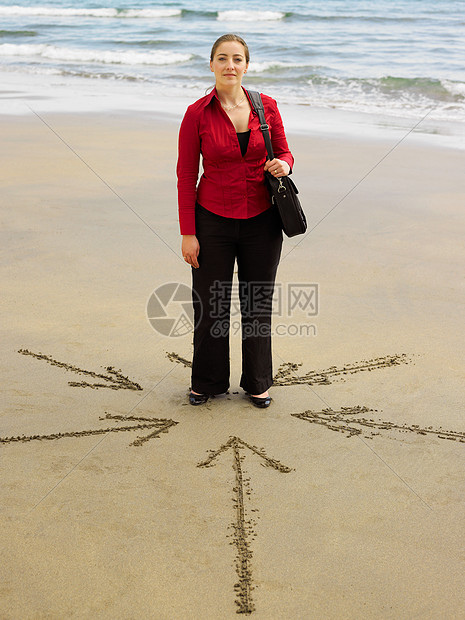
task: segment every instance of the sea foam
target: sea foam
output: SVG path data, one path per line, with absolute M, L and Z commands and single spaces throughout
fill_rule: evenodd
M 260 11 L 238 10 L 229 10 L 227 11 L 222 11 L 218 12 L 218 21 L 252 22 L 281 20 L 285 17 L 285 13 L 274 11 Z
M 0 49 L 0 56 L 38 57 L 55 60 L 75 62 L 91 62 L 108 64 L 141 65 L 167 65 L 185 62 L 193 58 L 191 54 L 185 54 L 162 50 L 150 52 L 99 50 L 59 47 L 46 44 L 1 44 Z
M 37 16 L 60 17 L 85 17 L 108 18 L 163 18 L 180 16 L 183 12 L 179 9 L 171 9 L 167 8 L 153 9 L 128 9 L 106 8 L 65 8 L 41 6 L 33 7 L 13 6 L 0 7 L 0 16 Z

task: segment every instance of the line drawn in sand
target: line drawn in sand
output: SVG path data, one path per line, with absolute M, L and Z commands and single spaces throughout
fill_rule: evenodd
M 404 433 L 415 433 L 419 435 L 433 435 L 440 439 L 445 439 L 465 443 L 465 432 L 446 430 L 441 427 L 436 429 L 431 426 L 424 428 L 414 424 L 399 424 L 389 421 L 378 421 L 373 418 L 361 417 L 364 413 L 372 413 L 378 411 L 362 406 L 343 407 L 339 410 L 333 410 L 329 408 L 316 412 L 309 410 L 300 413 L 290 414 L 294 417 L 310 423 L 322 425 L 330 430 L 340 432 L 349 437 L 356 435 L 363 435 L 366 439 L 379 435 L 387 436 L 389 431 Z
M 280 366 L 276 374 L 273 379 L 273 386 L 285 386 L 302 384 L 315 385 L 328 385 L 338 380 L 344 380 L 344 376 L 361 372 L 369 372 L 385 368 L 411 363 L 411 356 L 403 353 L 354 362 L 340 366 L 332 366 L 323 370 L 312 370 L 302 375 L 298 375 L 297 372 L 303 363 L 284 362 Z M 170 361 L 180 364 L 187 368 L 191 368 L 193 364 L 175 352 L 165 354 Z
M 4 444 L 17 442 L 24 443 L 37 440 L 55 440 L 67 437 L 80 437 L 105 434 L 113 432 L 123 432 L 146 429 L 156 429 L 144 437 L 139 437 L 129 445 L 134 446 L 140 446 L 151 439 L 157 438 L 163 433 L 168 432 L 170 428 L 178 424 L 178 422 L 168 419 L 150 418 L 130 416 L 112 415 L 107 413 L 105 417 L 99 417 L 100 420 L 110 419 L 123 422 L 132 421 L 139 423 L 122 427 L 111 427 L 107 428 L 64 432 L 59 432 L 46 435 L 32 435 L 28 436 L 24 435 L 8 437 L 0 437 L 0 443 Z
M 67 383 L 73 387 L 89 387 L 93 389 L 103 388 L 107 388 L 115 390 L 121 389 L 125 389 L 141 391 L 143 388 L 137 383 L 122 375 L 121 370 L 116 370 L 111 366 L 105 367 L 107 374 L 99 373 L 82 369 L 67 363 L 58 361 L 47 355 L 40 353 L 36 353 L 32 352 L 27 349 L 18 349 L 19 354 L 31 356 L 39 360 L 43 360 L 52 365 L 59 367 L 77 374 L 85 375 L 105 381 L 105 383 L 89 383 L 85 381 L 78 382 L 72 381 Z
M 234 587 L 237 597 L 235 602 L 237 606 L 236 613 L 250 615 L 255 609 L 252 597 L 253 584 L 251 559 L 253 554 L 251 549 L 250 540 L 254 535 L 253 527 L 255 522 L 247 518 L 245 506 L 245 497 L 251 495 L 250 478 L 245 478 L 242 463 L 245 457 L 239 450 L 246 448 L 260 457 L 264 466 L 273 468 L 281 473 L 288 473 L 294 470 L 267 456 L 264 450 L 251 445 L 237 437 L 233 436 L 218 449 L 210 452 L 209 457 L 200 463 L 197 467 L 211 467 L 218 456 L 231 448 L 233 453 L 233 467 L 235 478 L 233 490 L 234 496 L 233 503 L 235 511 L 235 520 L 232 524 L 234 535 L 234 543 L 236 547 L 236 560 L 235 564 L 238 580 Z
M 318 371 L 312 370 L 300 376 L 296 373 L 302 365 L 301 363 L 284 362 L 279 368 L 273 380 L 273 386 L 285 386 L 301 384 L 316 385 L 328 385 L 337 380 L 344 380 L 344 376 L 361 372 L 369 372 L 398 365 L 411 363 L 411 358 L 407 354 L 402 353 L 375 358 L 352 363 L 341 366 L 332 366 L 327 369 Z
M 179 363 L 185 367 L 191 368 L 192 367 L 192 363 L 181 356 L 175 352 L 170 352 L 172 353 L 167 353 L 166 355 L 170 361 L 177 363 Z

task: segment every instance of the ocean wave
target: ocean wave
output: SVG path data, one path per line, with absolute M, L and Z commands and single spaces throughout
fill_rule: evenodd
M 459 100 L 465 101 L 465 82 L 460 82 L 448 80 L 442 80 L 441 82 L 443 86 L 451 95 L 455 97 Z
M 122 18 L 145 18 L 186 17 L 192 16 L 199 17 L 215 18 L 221 21 L 235 21 L 245 22 L 281 20 L 288 17 L 298 21 L 323 22 L 333 22 L 346 21 L 378 23 L 413 23 L 423 18 L 421 14 L 414 16 L 397 15 L 393 16 L 385 15 L 355 14 L 323 14 L 300 12 L 288 12 L 265 10 L 250 10 L 242 9 L 218 11 L 212 10 L 169 8 L 169 7 L 152 9 L 138 8 L 119 8 L 115 7 L 85 8 L 42 6 L 25 6 L 14 5 L 10 6 L 0 6 L 0 16 L 28 16 L 71 17 Z
M 382 24 L 399 23 L 412 23 L 422 19 L 421 15 L 410 16 L 392 15 L 381 15 L 359 14 L 355 13 L 351 14 L 345 14 L 341 13 L 335 14 L 295 13 L 290 15 L 296 20 L 302 21 L 323 22 L 337 22 L 341 21 L 352 22 L 365 22 Z
M 428 78 L 407 78 L 388 76 L 380 78 L 352 79 L 345 79 L 314 75 L 307 82 L 311 89 L 304 95 L 307 104 L 322 107 L 378 113 L 398 114 L 411 117 L 426 113 L 437 119 L 465 121 L 465 83 Z
M 275 11 L 260 11 L 238 10 L 230 10 L 226 11 L 218 11 L 218 21 L 252 22 L 281 20 L 286 17 L 286 13 Z
M 182 11 L 182 17 L 188 19 L 201 19 L 216 20 L 218 16 L 218 11 L 214 10 L 201 10 L 199 7 L 197 10 L 184 8 Z
M 305 64 L 292 63 L 288 63 L 280 61 L 251 61 L 248 70 L 249 73 L 261 73 L 272 72 L 277 70 L 299 68 L 309 66 Z
M 385 76 L 378 78 L 340 78 L 314 75 L 308 80 L 308 84 L 313 87 L 323 86 L 329 88 L 338 89 L 347 93 L 365 95 L 377 94 L 386 98 L 396 99 L 404 103 L 412 103 L 421 99 L 446 103 L 465 103 L 465 83 L 422 77 L 410 78 L 391 76 Z
M 129 9 L 107 8 L 62 8 L 46 6 L 26 7 L 14 5 L 12 6 L 0 7 L 0 16 L 35 16 L 58 17 L 85 17 L 108 18 L 164 18 L 182 16 L 182 10 L 173 8 L 147 9 Z
M 60 47 L 44 44 L 0 44 L 0 56 L 17 57 L 37 57 L 54 60 L 74 62 L 112 64 L 137 65 L 166 65 L 182 63 L 192 59 L 193 55 L 160 50 L 149 52 L 123 51 L 125 52 Z
M 36 36 L 37 32 L 36 31 L 28 30 L 0 30 L 0 38 L 7 37 L 29 37 Z
M 144 49 L 144 48 L 175 47 L 179 44 L 175 41 L 172 41 L 166 38 L 161 39 L 143 39 L 131 40 L 115 39 L 110 42 L 118 46 L 131 47 L 138 47 Z

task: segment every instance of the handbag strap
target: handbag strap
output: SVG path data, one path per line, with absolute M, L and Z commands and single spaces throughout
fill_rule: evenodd
M 269 131 L 269 126 L 266 121 L 263 103 L 260 93 L 256 91 L 249 91 L 251 90 L 245 92 L 247 92 L 252 103 L 254 109 L 258 115 L 260 124 L 260 128 L 262 131 L 263 135 L 268 156 L 270 160 L 274 159 L 274 155 L 270 136 Z

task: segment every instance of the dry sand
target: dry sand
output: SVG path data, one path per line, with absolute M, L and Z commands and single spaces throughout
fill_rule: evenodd
M 285 293 L 289 284 L 319 284 L 319 312 L 308 317 L 308 308 L 274 320 L 289 331 L 273 340 L 277 385 L 272 388 L 273 405 L 265 412 L 251 407 L 240 389 L 240 340 L 233 337 L 231 392 L 195 409 L 186 403 L 192 335 L 168 338 L 153 330 L 146 317 L 146 302 L 157 287 L 170 282 L 190 283 L 190 272 L 180 257 L 175 188 L 176 124 L 144 116 L 109 115 L 1 117 L 2 324 L 1 493 L 2 544 L 0 614 L 2 619 L 233 619 L 240 610 L 258 619 L 463 619 L 465 604 L 465 451 L 463 331 L 464 199 L 463 152 L 427 146 L 408 137 L 338 205 L 340 201 L 390 150 L 398 138 L 373 141 L 288 136 L 296 158 L 295 175 L 308 216 L 310 235 L 286 241 L 277 282 Z M 308 337 L 289 336 L 294 324 L 311 326 Z

